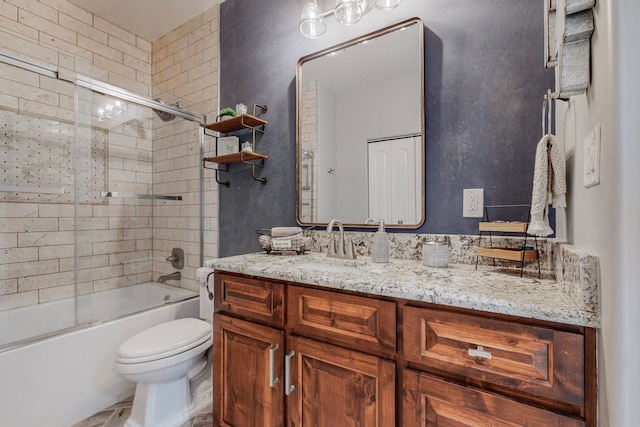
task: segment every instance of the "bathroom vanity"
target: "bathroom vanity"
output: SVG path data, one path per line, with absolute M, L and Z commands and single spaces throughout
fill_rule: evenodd
M 332 260 L 319 253 L 291 257 L 253 254 L 208 261 L 216 269 L 214 316 L 214 425 L 247 426 L 359 425 L 366 426 L 518 425 L 539 426 L 596 426 L 596 341 L 597 313 L 578 308 L 555 281 L 518 277 L 457 264 L 446 269 L 428 268 L 413 260 L 393 260 L 387 264 L 374 264 L 366 259 Z

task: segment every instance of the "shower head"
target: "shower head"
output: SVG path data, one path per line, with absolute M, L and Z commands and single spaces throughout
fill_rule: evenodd
M 174 120 L 176 116 L 174 114 L 167 112 L 155 109 L 152 109 L 155 114 L 164 122 L 166 122 Z M 167 105 L 166 103 L 159 98 L 154 98 L 154 101 L 156 101 L 162 104 Z M 169 106 L 174 106 L 179 107 L 179 103 L 177 104 L 172 104 Z

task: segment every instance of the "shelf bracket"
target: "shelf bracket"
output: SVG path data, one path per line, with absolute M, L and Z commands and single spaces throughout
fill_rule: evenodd
M 264 185 L 266 185 L 267 181 L 267 179 L 263 177 L 264 178 L 257 178 L 255 174 L 255 166 L 259 166 L 260 165 L 252 164 L 252 178 L 257 181 L 260 182 Z
M 208 167 L 207 164 L 206 160 L 202 159 L 202 165 L 204 169 L 214 170 L 215 172 L 215 181 L 220 185 L 225 185 L 223 186 L 228 187 L 230 186 L 230 181 L 222 182 L 219 179 L 219 172 L 224 171 L 224 172 L 228 171 L 228 167 L 227 165 L 227 169 L 221 169 L 214 167 Z

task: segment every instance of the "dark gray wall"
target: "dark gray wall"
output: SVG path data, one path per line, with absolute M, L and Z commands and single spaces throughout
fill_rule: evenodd
M 281 0 L 229 0 L 221 4 L 220 14 L 221 60 L 221 107 L 234 106 L 238 102 L 267 104 L 269 109 L 263 117 L 269 121 L 265 134 L 258 143 L 258 151 L 269 155 L 265 168 L 258 172 L 269 180 L 266 186 L 252 180 L 250 167 L 235 164 L 222 178 L 229 178 L 231 187 L 220 187 L 220 257 L 260 250 L 254 229 L 296 224 L 295 190 L 295 76 L 297 60 L 303 56 L 412 17 L 421 17 L 425 26 L 426 181 L 426 221 L 420 229 L 410 231 L 422 233 L 477 234 L 477 219 L 462 218 L 462 189 L 485 188 L 485 204 L 530 203 L 535 149 L 541 134 L 540 118 L 542 97 L 548 88 L 553 88 L 553 71 L 543 68 L 543 12 L 539 2 L 527 0 L 407 0 L 392 12 L 373 11 L 352 27 L 341 27 L 328 17 L 328 34 L 318 40 L 305 39 L 298 31 L 298 21 L 303 1 Z

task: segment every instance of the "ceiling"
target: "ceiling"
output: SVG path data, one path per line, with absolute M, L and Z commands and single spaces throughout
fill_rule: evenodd
M 224 0 L 90 0 L 68 0 L 69 2 L 144 39 L 151 42 L 155 41 L 172 30 Z

